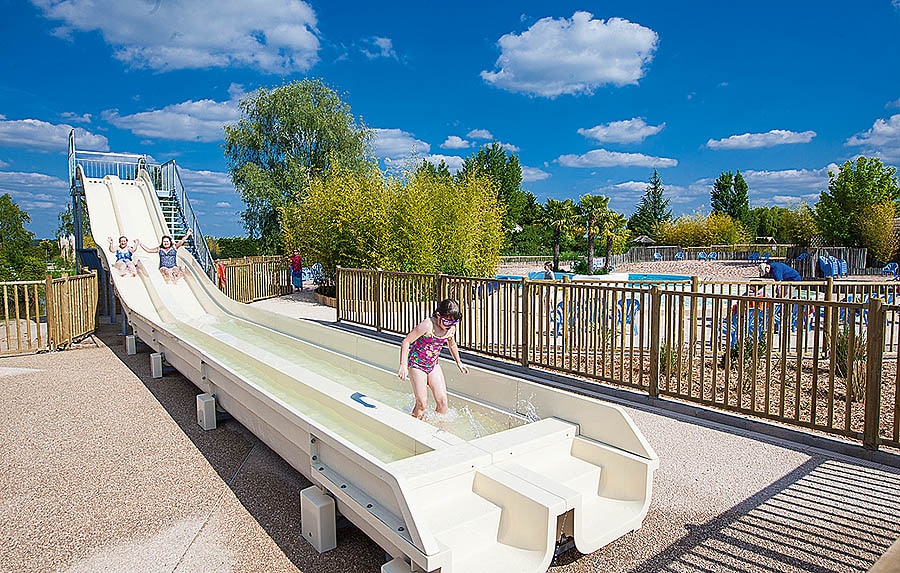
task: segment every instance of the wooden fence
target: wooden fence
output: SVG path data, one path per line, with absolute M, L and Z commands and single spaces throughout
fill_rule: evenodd
M 29 353 L 64 348 L 83 337 L 95 331 L 98 299 L 98 285 L 96 272 L 89 274 L 55 279 L 49 276 L 43 281 L 18 281 L 1 283 L 3 291 L 3 324 L 0 333 L 0 355 Z
M 900 393 L 898 389 L 900 314 L 894 283 L 857 284 L 822 281 L 783 286 L 772 283 L 743 284 L 740 291 L 731 284 L 697 280 L 666 287 L 606 282 L 579 283 L 473 278 L 338 268 L 336 281 L 338 319 L 404 335 L 433 312 L 437 299 L 458 299 L 463 316 L 457 336 L 461 348 L 515 361 L 526 367 L 541 367 L 631 388 L 659 397 L 679 399 L 863 441 L 865 448 L 900 447 Z
M 679 252 L 684 260 L 697 260 L 700 254 L 716 253 L 716 261 L 744 261 L 750 264 L 749 258 L 752 253 L 762 255 L 768 253 L 772 259 L 787 263 L 799 271 L 802 277 L 812 279 L 819 275 L 818 268 L 818 256 L 833 256 L 847 261 L 849 274 L 858 275 L 873 274 L 871 270 L 866 268 L 867 249 L 863 248 L 833 247 L 803 248 L 787 244 L 749 244 L 747 245 L 714 245 L 706 247 L 653 246 L 647 247 L 632 247 L 626 253 L 610 256 L 610 265 L 615 266 L 627 263 L 654 262 L 657 254 L 665 261 L 673 261 Z M 805 252 L 808 256 L 801 261 L 796 258 Z
M 217 268 L 221 264 L 221 270 L 224 274 L 224 282 L 220 274 L 217 283 L 220 289 L 229 297 L 239 302 L 248 303 L 292 293 L 290 270 L 286 258 L 278 256 L 261 256 L 235 259 L 223 259 L 216 261 Z

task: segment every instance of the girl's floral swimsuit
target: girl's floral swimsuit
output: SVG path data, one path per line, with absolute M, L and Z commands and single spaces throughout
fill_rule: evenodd
M 430 331 L 417 339 L 410 345 L 410 351 L 408 361 L 408 366 L 430 374 L 437 364 L 440 353 L 447 340 L 452 336 L 455 326 L 450 328 L 444 337 L 440 337 L 434 336 L 434 325 L 432 319 Z
M 127 248 L 123 249 L 117 249 L 115 254 L 117 262 L 123 262 L 127 263 L 132 262 L 132 254 L 131 250 Z
M 159 249 L 160 268 L 174 268 L 177 264 L 176 262 L 177 250 L 173 247 L 167 250 L 162 248 Z

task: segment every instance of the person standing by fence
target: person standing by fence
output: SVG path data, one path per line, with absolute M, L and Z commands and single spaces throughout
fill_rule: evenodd
M 303 275 L 302 258 L 298 249 L 294 249 L 289 259 L 289 264 L 291 272 L 291 279 L 293 288 L 293 292 L 296 292 L 303 289 Z
M 421 419 L 424 415 L 427 403 L 427 392 L 430 387 L 436 403 L 436 413 L 442 415 L 448 413 L 448 402 L 445 379 L 439 361 L 440 352 L 446 343 L 460 371 L 466 375 L 468 368 L 462 364 L 457 344 L 454 338 L 456 327 L 462 317 L 458 303 L 450 298 L 441 301 L 432 316 L 421 322 L 402 340 L 398 376 L 402 380 L 409 380 L 412 386 L 415 400 L 412 416 Z

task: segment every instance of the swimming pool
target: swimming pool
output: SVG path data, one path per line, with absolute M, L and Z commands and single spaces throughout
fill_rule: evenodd
M 672 282 L 687 281 L 691 280 L 691 276 L 668 274 L 655 274 L 633 273 L 629 273 L 626 278 L 632 282 Z

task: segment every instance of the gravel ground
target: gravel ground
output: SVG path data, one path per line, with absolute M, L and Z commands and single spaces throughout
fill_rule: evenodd
M 126 357 L 116 326 L 105 326 L 97 337 L 71 351 L 0 359 L 0 444 L 0 571 L 379 571 L 384 552 L 352 526 L 340 530 L 338 548 L 321 556 L 301 539 L 298 493 L 309 482 L 233 420 L 203 433 L 195 423 L 195 387 L 175 371 L 158 380 L 150 378 L 147 350 Z M 589 556 L 569 551 L 554 562 L 552 572 L 759 571 L 865 571 L 900 534 L 900 471 L 785 442 L 641 408 L 626 408 L 658 453 L 662 464 L 655 476 L 653 500 L 643 527 Z M 287 315 L 333 321 L 333 311 L 311 303 L 306 292 L 254 304 Z

